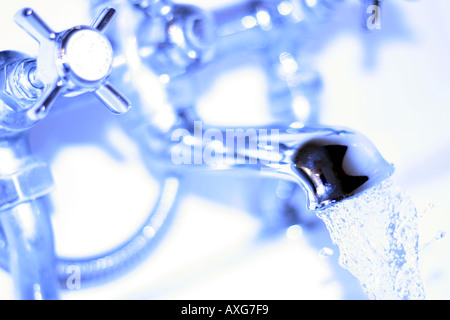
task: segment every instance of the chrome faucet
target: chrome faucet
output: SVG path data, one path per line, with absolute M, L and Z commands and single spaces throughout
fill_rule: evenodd
M 79 26 L 60 32 L 54 32 L 30 7 L 16 13 L 15 22 L 40 44 L 39 56 L 35 59 L 16 51 L 0 51 L 0 220 L 9 253 L 7 267 L 11 272 L 14 280 L 17 297 L 23 299 L 55 299 L 59 297 L 59 287 L 53 241 L 53 234 L 49 215 L 48 196 L 54 187 L 50 168 L 44 163 L 35 158 L 30 149 L 28 136 L 31 128 L 47 116 L 59 96 L 75 96 L 92 91 L 115 115 L 127 112 L 131 104 L 107 81 L 112 70 L 113 52 L 109 41 L 102 33 L 117 13 L 114 9 L 105 9 L 90 26 Z
M 350 197 L 392 175 L 393 167 L 386 162 L 366 137 L 349 129 L 329 128 L 319 125 L 319 107 L 315 101 L 321 89 L 321 81 L 317 74 L 302 66 L 300 62 L 302 45 L 313 35 L 313 31 L 326 20 L 343 1 L 320 0 L 316 1 L 252 0 L 209 12 L 195 6 L 163 1 L 129 1 L 137 10 L 130 12 L 136 22 L 135 33 L 127 36 L 135 37 L 137 58 L 156 75 L 163 76 L 167 95 L 177 119 L 169 132 L 162 135 L 157 128 L 145 123 L 140 125 L 138 140 L 153 141 L 163 136 L 166 141 L 156 145 L 163 147 L 158 150 L 144 145 L 154 157 L 159 154 L 163 162 L 173 163 L 173 153 L 184 153 L 188 159 L 184 164 L 195 164 L 193 156 L 196 146 L 201 149 L 196 156 L 213 149 L 220 161 L 211 167 L 222 170 L 246 167 L 253 170 L 276 173 L 281 177 L 299 184 L 306 191 L 310 210 Z M 224 59 L 244 54 L 248 51 L 255 51 L 261 56 L 268 80 L 268 86 L 273 123 L 265 129 L 277 128 L 279 132 L 277 151 L 261 150 L 258 143 L 249 147 L 229 149 L 224 142 L 203 140 L 205 131 L 217 129 L 219 137 L 226 137 L 226 129 L 202 125 L 202 134 L 196 134 L 196 122 L 200 124 L 202 120 L 195 110 L 197 96 L 192 93 L 197 77 L 205 76 L 204 70 Z M 310 112 L 303 117 L 296 116 L 294 110 L 298 98 L 309 103 Z M 229 163 L 222 161 L 229 154 L 241 159 L 258 158 L 257 165 Z M 369 8 L 380 6 L 379 2 L 363 0 L 362 20 L 368 21 Z M 253 140 L 263 139 L 267 141 L 272 138 L 250 133 L 246 138 Z M 115 36 L 118 55 L 124 51 L 123 42 Z M 278 159 L 276 164 L 258 161 L 269 154 L 272 159 Z M 196 170 L 195 166 L 181 166 L 180 170 Z M 143 104 L 137 98 L 135 113 Z M 200 159 L 196 164 L 209 165 Z M 121 78 L 115 78 L 117 82 L 120 87 Z M 176 138 L 166 142 L 175 133 Z M 252 128 L 241 128 L 245 132 Z M 167 142 L 173 146 L 167 149 Z
M 307 205 L 310 210 L 320 209 L 342 200 L 349 198 L 380 183 L 391 176 L 394 171 L 393 165 L 387 162 L 372 143 L 360 133 L 344 128 L 332 128 L 321 126 L 305 126 L 298 122 L 293 122 L 288 128 L 275 125 L 262 127 L 258 129 L 253 128 L 239 129 L 241 133 L 222 128 L 204 127 L 200 121 L 195 121 L 192 131 L 183 126 L 174 130 L 171 135 L 172 140 L 169 148 L 160 149 L 159 154 L 155 152 L 155 157 L 160 156 L 160 161 L 175 163 L 174 168 L 181 164 L 181 171 L 198 170 L 228 170 L 238 172 L 243 169 L 254 171 L 264 177 L 275 177 L 299 184 L 307 195 Z M 198 134 L 200 125 L 202 132 Z
M 59 286 L 66 284 L 70 268 L 77 267 L 83 284 L 119 275 L 141 262 L 154 246 L 154 241 L 163 230 L 183 192 L 182 184 L 186 172 L 192 170 L 228 170 L 239 174 L 241 169 L 254 172 L 261 177 L 274 176 L 281 181 L 300 186 L 307 198 L 308 209 L 314 210 L 353 196 L 389 177 L 394 169 L 365 137 L 349 129 L 319 126 L 319 106 L 317 100 L 322 85 L 318 73 L 303 64 L 300 58 L 303 46 L 314 30 L 342 1 L 260 0 L 246 2 L 210 12 L 191 5 L 176 4 L 169 0 L 130 1 L 117 3 L 117 8 L 125 17 L 110 34 L 106 28 L 115 14 L 114 8 L 103 11 L 90 26 L 75 27 L 59 33 L 54 32 L 29 8 L 17 13 L 16 20 L 41 46 L 39 57 L 34 59 L 20 53 L 8 51 L 0 54 L 0 85 L 5 90 L 0 91 L 0 192 L 8 196 L 0 200 L 0 245 L 4 237 L 6 245 L 0 248 L 0 266 L 9 269 L 14 276 L 18 297 L 25 299 L 53 299 L 58 297 Z M 130 99 L 133 109 L 124 119 L 124 125 L 140 145 L 144 157 L 161 177 L 161 189 L 158 202 L 146 221 L 132 237 L 117 248 L 94 257 L 71 259 L 56 257 L 54 253 L 51 225 L 48 216 L 47 198 L 53 186 L 49 166 L 34 159 L 28 146 L 28 130 L 45 118 L 57 98 L 62 95 L 73 96 L 92 91 L 115 114 L 125 113 L 131 104 L 114 87 L 119 88 Z M 197 136 L 200 118 L 195 109 L 198 99 L 194 78 L 222 59 L 228 59 L 244 52 L 257 52 L 271 85 L 268 92 L 273 122 L 257 131 L 240 128 L 244 133 L 244 145 L 235 144 L 231 146 L 218 140 L 203 139 L 210 129 L 225 138 L 228 129 L 203 126 Z M 150 72 L 158 77 L 167 94 L 173 117 L 164 130 L 146 112 L 149 101 L 142 97 L 150 84 L 140 78 L 124 77 L 136 61 L 141 72 Z M 177 166 L 172 157 L 180 152 L 188 155 L 192 162 Z M 191 157 L 196 150 L 202 155 L 214 152 L 213 162 L 201 158 L 198 164 Z M 300 116 L 294 110 L 304 100 L 308 106 L 307 112 Z M 25 229 L 25 221 L 32 221 L 31 229 Z M 116 1 L 97 1 L 102 5 Z

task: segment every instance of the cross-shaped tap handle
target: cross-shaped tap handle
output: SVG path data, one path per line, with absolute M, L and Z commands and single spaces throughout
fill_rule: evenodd
M 72 96 L 87 92 L 93 92 L 106 106 L 113 114 L 120 114 L 127 112 L 130 107 L 128 100 L 119 93 L 108 81 L 109 76 L 112 70 L 113 58 L 113 52 L 110 42 L 102 33 L 116 15 L 116 11 L 111 8 L 106 8 L 101 12 L 90 26 L 78 26 L 56 33 L 30 8 L 24 8 L 15 15 L 15 22 L 40 44 L 40 50 L 37 60 L 37 69 L 36 78 L 43 82 L 45 86 L 44 92 L 38 101 L 29 110 L 29 118 L 37 120 L 43 118 L 57 98 L 62 95 Z

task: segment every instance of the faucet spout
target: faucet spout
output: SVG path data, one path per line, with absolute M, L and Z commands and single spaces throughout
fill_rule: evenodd
M 313 210 L 325 207 L 342 200 L 351 197 L 380 183 L 391 176 L 394 171 L 393 165 L 387 162 L 372 142 L 362 134 L 346 128 L 330 128 L 319 126 L 303 126 L 296 122 L 285 128 L 278 127 L 277 133 L 274 137 L 274 130 L 264 130 L 269 136 L 261 135 L 261 129 L 255 136 L 249 136 L 248 148 L 237 148 L 236 153 L 237 158 L 246 159 L 247 163 L 244 167 L 256 169 L 266 175 L 274 175 L 287 180 L 292 180 L 302 186 L 307 193 L 309 209 Z
M 313 210 L 324 207 L 353 196 L 378 184 L 391 176 L 394 171 L 393 165 L 386 161 L 379 151 L 369 139 L 360 133 L 349 129 L 318 126 L 305 126 L 296 121 L 287 127 L 273 125 L 256 128 L 247 128 L 229 129 L 202 125 L 201 121 L 190 121 L 185 119 L 180 126 L 175 128 L 169 133 L 172 142 L 171 147 L 151 148 L 151 153 L 164 161 L 170 161 L 183 172 L 199 169 L 226 170 L 237 172 L 244 170 L 270 177 L 275 177 L 298 183 L 306 191 L 309 209 Z M 155 131 L 147 127 L 143 132 L 148 135 Z
M 392 175 L 394 168 L 382 156 L 375 146 L 365 137 L 361 134 L 353 131 L 336 131 L 322 136 L 313 138 L 296 146 L 294 155 L 291 159 L 294 167 L 294 172 L 308 192 L 311 209 L 321 208 L 355 195 L 381 182 Z

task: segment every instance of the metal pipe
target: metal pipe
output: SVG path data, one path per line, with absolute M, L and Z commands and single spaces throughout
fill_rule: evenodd
M 9 249 L 9 268 L 13 278 L 16 298 L 23 300 L 54 300 L 59 298 L 59 287 L 57 279 L 56 270 L 52 228 L 49 215 L 46 208 L 45 199 L 40 198 L 33 201 L 22 203 L 0 213 L 0 220 L 6 236 Z

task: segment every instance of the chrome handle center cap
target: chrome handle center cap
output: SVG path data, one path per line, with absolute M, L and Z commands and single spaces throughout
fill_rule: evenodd
M 88 29 L 81 29 L 71 34 L 68 39 L 64 49 L 64 62 L 70 69 L 74 73 L 83 80 L 88 81 L 97 81 L 101 80 L 109 75 L 112 66 L 113 58 L 113 50 L 108 40 L 100 33 L 96 31 Z

